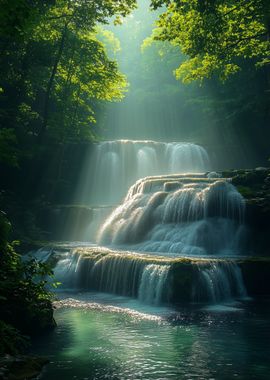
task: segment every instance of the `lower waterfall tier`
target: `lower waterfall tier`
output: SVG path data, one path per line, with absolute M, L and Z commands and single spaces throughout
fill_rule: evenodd
M 88 291 L 95 291 L 115 294 L 137 298 L 144 303 L 158 305 L 164 303 L 193 302 L 198 303 L 216 303 L 238 299 L 244 299 L 247 295 L 241 269 L 236 260 L 215 259 L 181 258 L 175 259 L 156 256 L 143 255 L 129 252 L 117 252 L 102 248 L 93 247 L 91 248 L 82 248 L 59 253 L 44 254 L 44 250 L 38 253 L 37 257 L 56 262 L 55 271 L 56 280 L 62 283 L 61 288 Z

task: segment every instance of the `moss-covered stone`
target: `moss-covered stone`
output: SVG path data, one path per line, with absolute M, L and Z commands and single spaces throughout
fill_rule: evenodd
M 188 302 L 192 302 L 192 289 L 195 279 L 195 274 L 197 270 L 196 266 L 193 265 L 192 261 L 187 261 L 183 261 L 175 262 L 172 266 L 170 271 L 171 281 L 171 297 L 170 301 L 173 303 Z
M 199 269 L 203 267 L 206 268 L 215 262 L 217 263 L 226 261 L 226 258 L 209 258 L 183 257 L 175 258 L 146 255 L 141 255 L 140 259 L 148 263 L 159 264 L 165 264 L 170 265 L 170 280 L 171 290 L 170 301 L 173 303 L 184 302 L 188 302 L 192 301 L 192 289 L 198 276 Z M 230 261 L 238 264 L 242 271 L 243 279 L 249 295 L 254 297 L 266 295 L 270 296 L 270 257 L 254 257 L 238 258 L 230 258 Z M 124 254 L 120 252 L 115 253 L 109 249 L 99 248 L 92 248 L 86 249 L 84 248 L 77 251 L 83 253 L 89 258 L 94 256 L 96 258 L 109 254 Z M 131 260 L 138 256 L 137 254 L 130 252 L 125 256 Z

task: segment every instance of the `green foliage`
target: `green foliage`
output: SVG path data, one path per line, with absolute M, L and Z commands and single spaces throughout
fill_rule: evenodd
M 8 151 L 17 140 L 19 146 L 28 148 L 37 142 L 51 141 L 95 140 L 97 135 L 96 120 L 96 112 L 103 102 L 117 101 L 123 98 L 127 85 L 126 78 L 119 72 L 116 62 L 108 57 L 106 50 L 109 43 L 117 44 L 112 35 L 108 34 L 99 41 L 100 25 L 108 23 L 111 18 L 125 17 L 136 5 L 136 0 L 122 0 L 117 2 L 109 0 L 88 1 L 48 0 L 3 0 L 1 5 L 0 24 L 1 71 L 0 88 L 0 144 L 1 152 L 0 161 L 15 165 L 20 152 Z
M 255 66 L 261 66 L 269 64 L 270 46 L 269 38 L 270 14 L 270 3 L 266 0 L 242 0 L 238 1 L 224 0 L 202 0 L 167 1 L 153 0 L 151 5 L 155 8 L 166 5 L 168 9 L 160 16 L 152 36 L 152 40 L 169 41 L 173 46 L 178 46 L 187 57 L 175 71 L 176 77 L 186 83 L 196 80 L 201 80 L 217 75 L 223 81 L 240 70 L 245 60 L 251 60 Z
M 10 296 L 13 299 L 23 300 L 29 303 L 29 308 L 32 308 L 34 313 L 39 312 L 39 309 L 35 310 L 36 303 L 40 301 L 47 301 L 52 300 L 53 295 L 45 289 L 48 283 L 48 278 L 53 276 L 50 266 L 44 263 L 41 263 L 34 259 L 23 261 L 20 255 L 16 253 L 15 248 L 18 242 L 13 242 L 12 244 L 6 243 L 5 248 L 1 251 L 0 264 L 1 262 L 0 275 L 0 295 L 2 302 L 6 299 L 8 301 Z
M 17 166 L 18 161 L 16 145 L 17 141 L 14 129 L 10 129 L 4 128 L 0 130 L 0 163 L 5 163 L 11 166 Z
M 21 334 L 19 330 L 18 330 L 12 326 L 0 320 L 0 357 L 6 354 L 15 355 L 20 353 L 26 349 L 29 345 L 29 339 L 25 336 Z
M 0 334 L 2 337 L 0 347 L 0 352 L 9 353 L 16 353 L 17 347 L 19 351 L 24 344 L 25 340 L 21 335 L 21 333 L 30 335 L 36 332 L 53 326 L 54 323 L 53 318 L 51 302 L 53 298 L 52 294 L 46 288 L 48 282 L 48 278 L 52 276 L 51 268 L 46 264 L 38 262 L 34 259 L 30 260 L 22 260 L 21 256 L 15 252 L 15 248 L 18 243 L 14 242 L 11 244 L 7 242 L 7 237 L 11 226 L 2 212 L 0 215 L 0 315 Z M 12 341 L 8 342 L 9 338 Z
M 113 57 L 115 58 L 117 53 L 121 51 L 120 41 L 116 38 L 115 34 L 112 31 L 99 27 L 97 29 L 97 36 L 98 40 L 102 42 L 109 57 Z
M 0 211 L 0 249 L 1 251 L 5 251 L 7 246 L 8 235 L 9 235 L 11 229 L 11 225 L 7 218 L 4 212 Z

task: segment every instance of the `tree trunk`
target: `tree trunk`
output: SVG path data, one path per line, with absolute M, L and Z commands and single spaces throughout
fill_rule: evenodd
M 49 112 L 50 100 L 51 94 L 53 87 L 55 76 L 57 72 L 58 67 L 63 51 L 67 34 L 67 23 L 66 23 L 63 30 L 57 54 L 52 70 L 47 86 L 46 91 L 44 103 L 43 115 L 43 119 L 40 131 L 38 137 L 40 142 L 41 141 L 42 141 L 46 132 L 48 122 Z

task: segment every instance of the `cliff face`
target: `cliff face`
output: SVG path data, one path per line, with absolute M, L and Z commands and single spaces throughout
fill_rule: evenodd
M 263 256 L 270 255 L 270 168 L 258 168 L 250 170 L 235 170 L 223 172 L 222 177 L 232 178 L 232 183 L 236 186 L 238 190 L 244 197 L 246 201 L 246 221 L 248 229 L 247 253 Z

